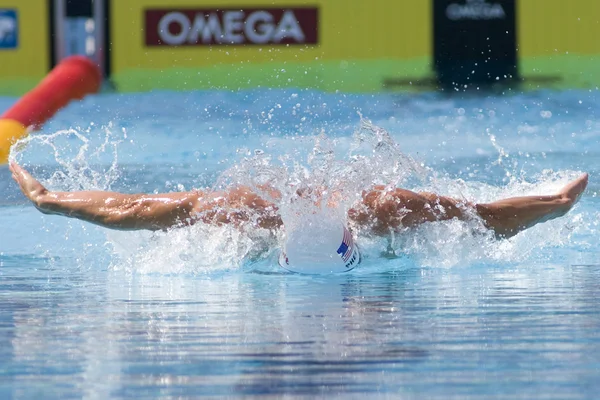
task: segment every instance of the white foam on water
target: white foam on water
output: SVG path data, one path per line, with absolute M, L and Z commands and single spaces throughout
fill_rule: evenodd
M 269 236 L 265 231 L 260 238 L 260 232 L 247 233 L 230 226 L 217 226 L 205 224 L 197 224 L 190 227 L 175 229 L 165 232 L 131 232 L 111 231 L 107 232 L 107 237 L 118 257 L 112 264 L 112 269 L 132 271 L 144 273 L 178 274 L 182 273 L 207 274 L 221 271 L 236 270 L 242 268 L 247 260 L 257 261 L 267 256 L 269 245 L 261 242 L 268 242 Z
M 485 229 L 481 221 L 476 217 L 470 221 L 448 221 L 427 223 L 396 238 L 395 248 L 396 252 L 411 255 L 419 265 L 438 267 L 452 267 L 484 262 L 503 263 L 517 263 L 537 260 L 542 262 L 545 258 L 544 248 L 563 246 L 569 243 L 576 229 L 581 226 L 583 218 L 582 213 L 576 208 L 563 217 L 537 225 L 508 239 L 497 239 L 491 231 Z M 513 178 L 507 186 L 497 187 L 477 182 L 468 182 L 442 177 L 431 179 L 430 184 L 417 187 L 414 189 L 432 192 L 476 203 L 486 203 L 510 197 L 533 195 L 554 194 L 566 184 L 580 175 L 579 171 L 544 171 L 539 176 L 535 176 L 531 182 Z

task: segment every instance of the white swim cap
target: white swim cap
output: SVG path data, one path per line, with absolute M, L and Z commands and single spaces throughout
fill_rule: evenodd
M 361 263 L 361 256 L 350 232 L 342 222 L 326 224 L 313 224 L 295 229 L 290 232 L 286 232 L 286 244 L 279 257 L 279 263 L 282 268 L 294 272 L 312 274 L 346 272 L 351 270 Z

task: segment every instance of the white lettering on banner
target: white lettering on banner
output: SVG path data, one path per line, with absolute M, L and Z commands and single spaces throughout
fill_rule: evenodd
M 244 12 L 240 11 L 231 11 L 224 14 L 224 24 L 225 32 L 224 36 L 225 42 L 230 43 L 244 43 L 244 36 L 240 33 L 244 26 Z
M 218 16 L 214 13 L 208 15 L 208 21 L 204 19 L 203 15 L 198 14 L 194 20 L 192 29 L 188 32 L 189 34 L 187 41 L 190 43 L 198 43 L 200 38 L 203 43 L 210 43 L 213 37 L 215 42 L 220 43 L 223 38 L 223 31 L 220 24 Z
M 222 21 L 216 13 L 211 13 L 207 16 L 201 13 L 197 13 L 192 21 L 184 14 L 180 12 L 171 12 L 164 15 L 160 20 L 158 26 L 159 37 L 162 42 L 169 45 L 178 45 L 199 43 L 236 44 L 244 43 L 246 41 L 258 44 L 263 44 L 271 42 L 278 43 L 286 39 L 292 39 L 299 43 L 304 42 L 306 37 L 293 11 L 289 10 L 284 12 L 279 22 L 274 21 L 273 15 L 266 11 L 255 11 L 247 15 L 242 11 L 232 10 L 223 12 Z
M 250 14 L 246 21 L 246 35 L 249 41 L 260 44 L 267 43 L 272 35 L 273 29 L 273 15 L 265 11 L 259 11 Z
M 285 11 L 273 39 L 275 42 L 279 42 L 285 38 L 292 38 L 299 42 L 304 41 L 305 37 L 304 33 L 303 33 L 293 12 L 291 11 Z
M 184 43 L 190 29 L 190 23 L 187 17 L 183 13 L 177 12 L 173 12 L 165 15 L 160 21 L 158 27 L 160 36 L 164 43 L 171 45 L 180 45 Z M 170 24 L 177 23 L 180 27 L 180 32 L 176 34 L 172 34 L 170 31 Z
M 497 3 L 490 4 L 485 1 L 487 0 L 467 0 L 466 5 L 454 3 L 449 5 L 446 9 L 446 15 L 449 19 L 454 21 L 463 20 L 481 20 L 504 19 L 506 16 L 505 12 L 501 4 Z

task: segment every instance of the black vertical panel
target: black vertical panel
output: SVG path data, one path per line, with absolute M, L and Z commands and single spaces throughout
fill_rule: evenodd
M 94 14 L 93 9 L 93 0 L 66 0 L 66 17 L 73 18 L 81 17 L 88 18 L 92 18 Z
M 105 0 L 104 3 L 104 60 L 104 71 L 105 77 L 110 77 L 111 73 L 111 51 L 112 47 L 111 38 L 111 26 L 110 22 L 111 16 L 111 0 Z
M 54 12 L 55 0 L 48 0 L 48 16 L 49 20 L 48 29 L 49 30 L 48 35 L 48 47 L 49 51 L 48 60 L 49 60 L 48 71 L 50 71 L 56 64 L 56 58 L 55 54 L 56 50 L 55 41 L 55 25 Z
M 518 79 L 518 72 L 516 48 L 516 0 L 433 0 L 434 56 L 434 66 L 439 84 L 443 87 L 462 87 L 473 84 L 481 85 L 498 83 L 502 81 Z

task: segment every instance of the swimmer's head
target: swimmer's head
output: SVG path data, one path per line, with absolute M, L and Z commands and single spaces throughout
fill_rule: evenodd
M 348 272 L 361 263 L 361 256 L 350 232 L 342 222 L 323 221 L 319 223 L 314 222 L 309 224 L 304 224 L 286 232 L 286 242 L 279 257 L 279 265 L 287 270 L 294 272 L 312 274 Z

